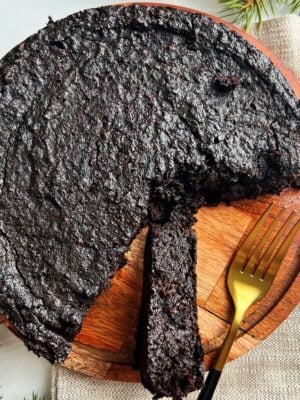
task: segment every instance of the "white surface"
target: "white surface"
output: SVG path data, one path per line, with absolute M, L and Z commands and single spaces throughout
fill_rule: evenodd
M 0 397 L 2 394 L 4 400 L 23 400 L 24 396 L 31 400 L 31 395 L 33 390 L 39 393 L 49 393 L 51 366 L 46 360 L 40 359 L 31 352 L 27 350 L 22 342 L 3 326 L 1 326 L 0 329 L 0 386 Z
M 46 25 L 49 15 L 55 20 L 77 11 L 88 8 L 117 3 L 121 3 L 122 0 L 113 1 L 107 0 L 33 0 L 9 0 L 11 1 L 0 0 L 0 58 L 4 56 L 9 50 L 42 27 Z M 29 399 L 33 390 L 43 394 L 49 394 L 50 386 L 50 366 L 48 362 L 37 357 L 32 353 L 28 352 L 20 340 L 15 337 L 4 327 L 0 327 L 0 367 L 0 397 L 2 394 L 4 400 L 23 400 L 25 394 Z M 186 1 L 174 0 L 165 1 L 159 0 L 160 3 L 169 3 L 177 4 L 205 11 L 216 15 L 220 9 L 217 0 L 190 0 Z

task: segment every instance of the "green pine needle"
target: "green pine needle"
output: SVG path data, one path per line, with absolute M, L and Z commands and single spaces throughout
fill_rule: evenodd
M 276 4 L 288 6 L 289 12 L 294 13 L 300 11 L 300 0 L 219 0 L 219 3 L 223 5 L 223 10 L 220 14 L 224 17 L 230 17 L 233 23 L 239 24 L 243 25 L 246 30 L 246 32 L 254 21 L 258 21 L 259 26 L 261 26 L 263 22 L 265 16 L 276 15 L 275 8 Z
M 293 0 L 288 3 L 290 3 L 289 6 L 291 12 L 294 13 L 299 11 L 300 9 L 300 0 Z
M 48 399 L 44 396 L 40 396 L 36 393 L 34 392 L 33 391 L 31 400 L 50 400 Z M 24 400 L 27 400 L 29 399 L 26 399 L 24 396 Z
M 31 399 L 26 399 L 24 396 L 24 400 L 49 400 L 51 399 L 45 396 L 39 396 L 37 393 L 33 392 L 32 391 L 32 395 Z M 3 396 L 0 396 L 0 400 L 3 399 Z

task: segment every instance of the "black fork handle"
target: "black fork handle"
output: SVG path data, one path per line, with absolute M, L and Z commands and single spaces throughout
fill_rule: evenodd
M 211 369 L 208 375 L 203 388 L 200 393 L 197 399 L 198 400 L 211 400 L 213 396 L 216 387 L 218 383 L 219 379 L 221 375 L 221 371 L 219 371 L 215 369 Z

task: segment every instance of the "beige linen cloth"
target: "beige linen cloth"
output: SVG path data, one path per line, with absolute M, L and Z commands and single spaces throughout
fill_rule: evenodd
M 300 355 L 299 351 L 300 345 L 300 307 L 267 339 L 257 348 L 246 355 L 232 362 L 226 366 L 214 396 L 214 400 L 298 400 L 300 396 Z M 59 366 L 53 366 L 52 400 L 147 400 L 152 398 L 151 394 L 139 384 L 95 380 L 73 372 Z M 264 43 L 285 62 L 288 67 L 300 80 L 300 16 L 291 15 L 266 21 L 260 31 L 255 24 L 251 27 L 250 33 Z M 193 393 L 187 399 L 196 400 L 198 393 Z

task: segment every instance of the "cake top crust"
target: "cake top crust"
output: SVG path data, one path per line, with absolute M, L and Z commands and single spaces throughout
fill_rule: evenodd
M 83 11 L 56 22 L 50 20 L 47 26 L 8 53 L 0 63 L 0 308 L 18 329 L 28 347 L 51 361 L 63 361 L 70 350 L 70 342 L 80 328 L 85 314 L 95 297 L 109 286 L 109 280 L 124 263 L 124 254 L 140 228 L 150 221 L 162 223 L 173 218 L 189 218 L 198 206 L 254 196 L 266 192 L 279 192 L 284 186 L 299 185 L 299 103 L 283 76 L 264 55 L 234 32 L 204 16 L 170 8 L 133 6 L 111 6 Z

